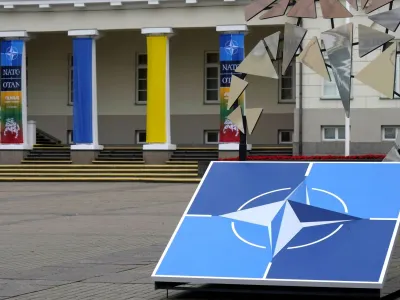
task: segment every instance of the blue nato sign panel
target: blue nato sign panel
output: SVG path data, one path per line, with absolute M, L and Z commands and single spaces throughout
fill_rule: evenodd
M 285 163 L 257 162 L 215 162 L 209 168 L 179 223 L 152 276 L 155 281 L 265 285 L 315 286 L 370 288 L 381 288 L 390 258 L 398 228 L 400 204 L 398 189 L 399 163 L 327 163 L 289 162 Z

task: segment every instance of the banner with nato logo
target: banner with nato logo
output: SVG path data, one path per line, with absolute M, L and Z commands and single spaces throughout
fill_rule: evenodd
M 244 58 L 244 33 L 237 33 L 233 34 L 221 34 L 219 42 L 220 44 L 220 142 L 225 143 L 240 143 L 240 131 L 227 117 L 237 106 L 235 103 L 229 110 L 227 106 L 229 95 L 231 78 L 233 74 L 240 75 L 240 73 L 236 73 L 235 70 Z M 243 106 L 244 99 L 244 95 L 242 94 L 239 99 L 239 104 Z
M 1 88 L 0 92 L 1 102 L 1 144 L 23 144 L 22 115 L 22 56 L 24 44 L 24 41 L 16 40 L 11 41 L 1 41 L 0 45 L 1 53 L 1 63 L 0 67 L 1 75 Z

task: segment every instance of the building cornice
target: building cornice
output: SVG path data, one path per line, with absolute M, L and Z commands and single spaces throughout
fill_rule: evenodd
M 0 11 L 44 11 L 83 10 L 91 10 L 124 9 L 147 8 L 177 7 L 204 6 L 237 5 L 241 5 L 251 2 L 248 0 L 10 0 L 6 1 L 0 1 Z

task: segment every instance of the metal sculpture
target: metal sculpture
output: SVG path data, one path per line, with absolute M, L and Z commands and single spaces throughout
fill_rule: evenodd
M 335 28 L 334 18 L 350 18 L 354 15 L 337 0 L 319 0 L 322 13 L 324 19 L 330 19 L 332 29 L 321 33 L 321 38 L 325 49 L 321 49 L 317 37 L 313 37 L 303 50 L 301 45 L 307 31 L 299 25 L 302 18 L 317 18 L 315 0 L 299 0 L 295 1 L 283 0 L 256 0 L 245 7 L 245 19 L 249 21 L 259 15 L 260 20 L 283 16 L 288 9 L 287 17 L 298 17 L 297 25 L 286 23 L 284 28 L 283 51 L 283 57 L 277 57 L 280 32 L 276 32 L 260 41 L 235 71 L 242 74 L 232 80 L 228 107 L 232 106 L 248 86 L 248 82 L 244 80 L 247 75 L 252 75 L 278 79 L 273 60 L 282 60 L 282 74 L 284 74 L 299 50 L 298 61 L 302 63 L 327 80 L 331 80 L 327 67 L 331 68 L 343 105 L 347 119 L 350 115 L 351 78 L 355 78 L 391 99 L 396 95 L 400 96 L 394 89 L 397 51 L 397 43 L 389 44 L 395 37 L 388 34 L 389 30 L 396 31 L 400 23 L 400 8 L 392 9 L 393 0 L 362 0 L 360 9 L 368 14 L 388 4 L 388 11 L 380 13 L 367 17 L 387 29 L 384 33 L 359 24 L 358 43 L 353 43 L 353 23 L 346 22 L 346 24 Z M 262 108 L 247 109 L 240 106 L 227 117 L 240 129 L 242 136 L 239 154 L 240 160 L 246 160 L 246 143 L 247 135 L 252 133 L 262 112 Z M 384 51 L 380 55 L 357 74 L 352 76 L 353 54 L 353 45 L 359 45 L 359 57 L 362 57 L 383 46 Z M 393 150 L 398 151 L 397 142 L 388 154 L 392 161 L 394 156 L 400 162 L 400 155 L 393 155 Z M 346 0 L 353 9 L 358 10 L 357 0 Z M 326 64 L 322 55 L 322 51 L 326 51 L 330 64 Z
M 353 24 L 349 23 L 333 29 L 326 31 L 321 34 L 331 66 L 333 75 L 334 75 L 336 84 L 344 107 L 346 116 L 350 116 L 351 80 L 353 49 L 352 45 L 353 43 Z

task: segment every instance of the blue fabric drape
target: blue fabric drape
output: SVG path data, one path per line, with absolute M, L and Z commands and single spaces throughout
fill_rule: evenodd
M 93 43 L 92 38 L 74 38 L 73 41 L 73 128 L 74 144 L 91 143 L 93 142 L 92 110 L 92 56 L 93 55 L 92 51 Z

